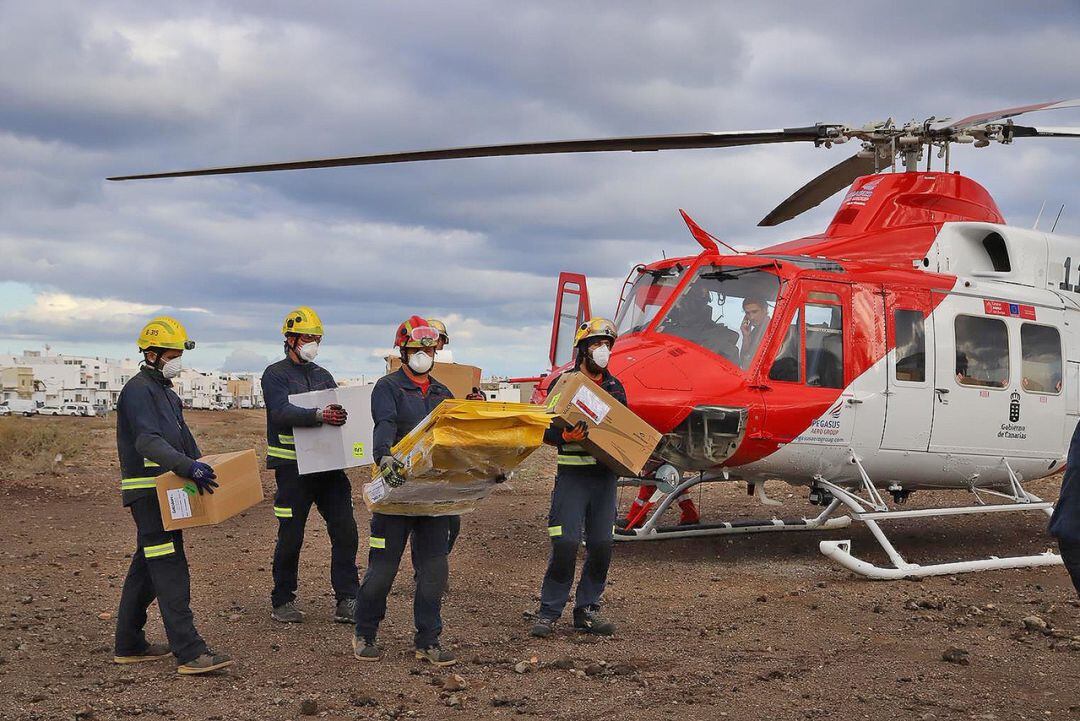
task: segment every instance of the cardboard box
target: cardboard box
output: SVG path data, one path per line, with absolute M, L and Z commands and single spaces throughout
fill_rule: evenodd
M 306 474 L 366 465 L 373 463 L 373 431 L 374 425 L 371 414 L 371 396 L 374 385 L 349 386 L 289 395 L 289 402 L 304 408 L 320 408 L 336 403 L 344 407 L 348 415 L 345 425 L 337 426 L 295 427 L 293 431 L 299 474 Z
M 370 511 L 394 515 L 435 516 L 460 514 L 474 510 L 476 502 L 490 494 L 496 485 L 495 478 L 516 468 L 542 444 L 544 431 L 552 419 L 542 407 L 528 404 L 451 400 L 442 403 L 391 450 L 404 464 L 405 485 L 391 489 L 373 469 L 373 481 L 364 485 L 363 496 Z
M 570 427 L 583 420 L 588 424 L 589 435 L 582 445 L 588 452 L 622 477 L 638 477 L 662 437 L 660 433 L 580 372 L 563 373 L 548 394 L 548 411 L 555 415 L 555 423 L 564 428 Z
M 430 375 L 448 387 L 455 398 L 463 399 L 471 392 L 472 388 L 480 386 L 482 369 L 474 366 L 454 363 L 444 363 L 436 362 L 431 370 Z M 387 356 L 388 372 L 393 372 L 401 367 L 400 357 Z
M 194 482 L 170 472 L 158 477 L 155 485 L 165 530 L 177 530 L 220 523 L 260 503 L 263 499 L 263 490 L 256 455 L 254 449 L 236 452 L 208 455 L 199 460 L 212 466 L 216 473 L 216 480 L 219 485 L 212 494 L 199 495 Z

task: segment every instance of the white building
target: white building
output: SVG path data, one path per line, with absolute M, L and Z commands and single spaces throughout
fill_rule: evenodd
M 0 368 L 30 368 L 34 378 L 32 399 L 43 405 L 57 406 L 70 402 L 85 402 L 99 408 L 115 409 L 116 401 L 123 386 L 138 370 L 138 362 L 132 359 L 111 359 L 103 357 L 73 356 L 53 353 L 47 345 L 43 351 L 25 350 L 21 356 L 0 355 Z

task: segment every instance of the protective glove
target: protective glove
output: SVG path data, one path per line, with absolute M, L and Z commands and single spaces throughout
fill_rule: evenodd
M 320 414 L 322 422 L 334 426 L 343 426 L 347 420 L 347 411 L 341 406 L 337 404 L 331 404 L 322 409 Z
M 586 421 L 581 420 L 572 427 L 562 432 L 562 440 L 566 443 L 576 443 L 585 440 L 588 436 L 588 425 Z
M 188 476 L 195 484 L 200 495 L 204 493 L 214 494 L 214 488 L 220 486 L 215 480 L 216 474 L 210 465 L 198 461 L 194 461 L 189 472 Z
M 404 464 L 392 455 L 388 455 L 381 458 L 379 464 L 380 474 L 388 485 L 393 488 L 399 487 L 405 483 L 405 479 L 402 473 L 405 467 Z

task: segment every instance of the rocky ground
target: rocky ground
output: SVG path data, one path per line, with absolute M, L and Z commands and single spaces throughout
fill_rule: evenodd
M 180 678 L 169 661 L 123 667 L 111 664 L 113 616 L 134 539 L 134 525 L 120 504 L 111 419 L 8 419 L 12 423 L 55 424 L 85 440 L 84 447 L 47 470 L 2 476 L 0 497 L 0 719 L 112 719 L 128 717 L 191 719 L 513 718 L 519 716 L 575 720 L 639 717 L 660 719 L 833 718 L 955 719 L 1080 718 L 1080 604 L 1062 568 L 991 572 L 910 582 L 868 582 L 836 568 L 815 550 L 821 534 L 720 538 L 617 545 L 605 611 L 621 625 L 616 638 L 600 640 L 575 635 L 565 623 L 553 640 L 535 641 L 525 632 L 547 556 L 545 517 L 555 458 L 542 450 L 477 513 L 465 517 L 461 539 L 451 558 L 452 589 L 446 601 L 444 643 L 462 659 L 456 668 L 438 672 L 411 659 L 411 570 L 404 560 L 380 642 L 389 650 L 381 665 L 354 662 L 349 646 L 351 627 L 332 624 L 328 544 L 322 520 L 313 514 L 302 561 L 300 594 L 309 616 L 303 625 L 282 626 L 269 619 L 270 558 L 276 526 L 269 501 L 222 525 L 185 532 L 198 627 L 211 644 L 238 659 L 230 674 L 214 678 Z M 954 517 L 938 525 L 921 519 L 895 524 L 897 545 L 916 562 L 1035 552 L 1050 546 L 1043 517 Z M 254 411 L 188 414 L 205 453 L 262 445 L 262 415 Z M 762 515 L 742 486 L 712 487 L 698 498 L 709 515 Z M 801 490 L 770 482 L 769 493 L 786 501 L 782 516 L 810 513 Z M 852 540 L 856 551 L 870 552 L 873 541 L 863 528 L 831 533 Z M 951 494 L 917 494 L 912 505 L 964 502 Z M 1054 498 L 1058 478 L 1030 485 L 1034 493 Z M 357 515 L 365 545 L 367 513 L 357 495 Z M 151 610 L 150 635 L 164 641 L 156 610 Z M 274 479 L 263 472 L 268 493 Z

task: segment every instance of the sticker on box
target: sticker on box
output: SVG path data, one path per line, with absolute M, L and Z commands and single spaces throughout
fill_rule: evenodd
M 167 490 L 167 495 L 171 518 L 176 520 L 193 517 L 192 511 L 190 503 L 190 497 L 184 488 Z
M 372 504 L 378 503 L 388 495 L 389 490 L 385 482 L 382 478 L 377 478 L 371 482 L 366 486 L 367 494 Z
M 572 400 L 572 405 L 587 416 L 596 424 L 601 424 L 608 414 L 610 410 L 610 406 L 602 400 L 594 393 L 586 387 L 581 387 L 577 391 Z
M 364 455 L 365 447 L 364 443 L 358 443 L 353 443 L 352 455 L 357 458 L 362 458 Z

